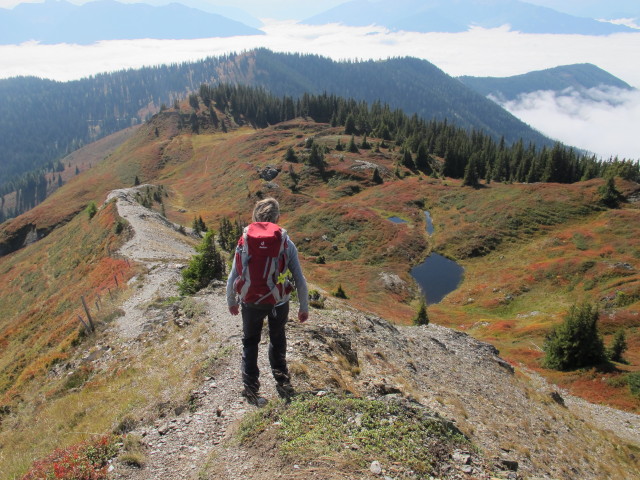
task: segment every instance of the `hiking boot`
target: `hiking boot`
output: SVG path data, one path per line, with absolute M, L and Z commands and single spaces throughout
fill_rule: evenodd
M 263 397 L 259 396 L 258 392 L 252 389 L 245 387 L 242 393 L 242 395 L 246 400 L 250 404 L 259 407 L 263 407 L 269 402 Z
M 293 396 L 295 395 L 295 391 L 291 383 L 287 382 L 283 382 L 281 383 L 277 383 L 276 385 L 276 389 L 280 397 L 284 399 L 288 400 Z

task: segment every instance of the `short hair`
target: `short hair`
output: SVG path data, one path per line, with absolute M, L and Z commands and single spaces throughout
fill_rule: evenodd
M 279 203 L 276 199 L 269 197 L 257 202 L 254 208 L 252 218 L 252 222 L 266 222 L 277 223 L 280 215 Z

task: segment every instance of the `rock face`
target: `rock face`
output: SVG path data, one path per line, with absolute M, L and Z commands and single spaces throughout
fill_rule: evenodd
M 276 178 L 280 172 L 280 170 L 272 166 L 267 166 L 259 172 L 260 178 L 268 182 Z

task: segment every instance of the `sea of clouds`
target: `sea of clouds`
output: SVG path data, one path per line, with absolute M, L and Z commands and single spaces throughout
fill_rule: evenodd
M 68 81 L 100 73 L 160 64 L 199 60 L 206 57 L 264 47 L 280 52 L 314 53 L 337 59 L 377 59 L 410 56 L 428 60 L 450 75 L 507 76 L 563 65 L 591 62 L 635 87 L 640 87 L 640 72 L 636 60 L 640 47 L 640 32 L 604 36 L 524 34 L 512 31 L 506 26 L 496 29 L 473 28 L 463 33 L 436 33 L 392 32 L 380 27 L 347 27 L 340 25 L 306 26 L 290 21 L 270 21 L 262 28 L 267 35 L 193 40 L 153 40 L 105 41 L 90 45 L 42 45 L 32 42 L 19 45 L 0 45 L 0 78 L 30 75 L 62 81 Z M 536 92 L 504 105 L 509 111 L 545 134 L 573 146 L 591 151 L 605 158 L 617 155 L 628 158 L 640 159 L 640 136 L 632 131 L 634 126 L 640 125 L 640 92 L 611 89 L 586 93 L 573 92 L 556 93 Z

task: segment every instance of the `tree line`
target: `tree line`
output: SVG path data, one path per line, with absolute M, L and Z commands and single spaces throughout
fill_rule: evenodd
M 309 117 L 319 123 L 329 123 L 335 127 L 344 127 L 344 134 L 378 138 L 400 148 L 402 164 L 411 170 L 430 174 L 437 172 L 447 177 L 465 179 L 466 184 L 476 186 L 481 179 L 487 182 L 509 182 L 530 183 L 539 182 L 572 183 L 600 177 L 619 176 L 632 181 L 640 181 L 640 162 L 631 160 L 614 158 L 606 160 L 579 152 L 558 142 L 551 147 L 539 147 L 532 143 L 526 145 L 520 140 L 509 146 L 503 137 L 497 142 L 492 136 L 476 130 L 469 131 L 446 121 L 426 120 L 415 114 L 411 116 L 378 101 L 370 105 L 366 102 L 347 99 L 331 94 L 312 95 L 307 93 L 296 99 L 287 96 L 276 97 L 264 89 L 239 85 L 220 84 L 201 86 L 199 90 L 202 102 L 210 107 L 212 101 L 218 110 L 230 115 L 238 122 L 249 122 L 257 128 L 301 117 Z M 443 162 L 436 162 L 434 157 L 439 157 Z

